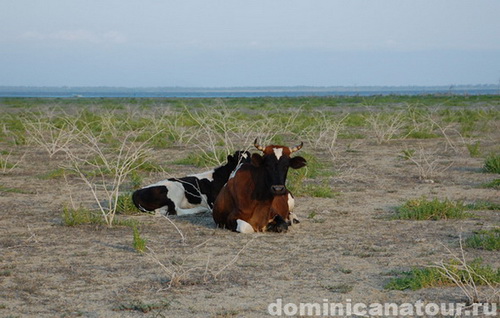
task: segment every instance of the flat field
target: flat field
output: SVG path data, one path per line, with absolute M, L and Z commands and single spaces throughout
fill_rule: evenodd
M 0 99 L 0 317 L 267 317 L 270 303 L 272 313 L 300 315 L 299 303 L 365 303 L 468 303 L 467 290 L 480 302 L 499 302 L 500 254 L 498 250 L 500 219 L 499 173 L 494 168 L 500 161 L 500 96 L 379 96 L 375 97 L 196 99 Z M 215 227 L 210 213 L 180 217 L 139 213 L 130 206 L 129 195 L 135 188 L 168 178 L 206 171 L 225 161 L 226 155 L 240 149 L 258 151 L 251 146 L 257 136 L 261 144 L 284 144 L 290 146 L 303 142 L 305 147 L 296 154 L 306 157 L 309 167 L 288 173 L 288 187 L 295 195 L 295 211 L 302 222 L 283 234 L 267 233 L 244 235 Z M 465 269 L 464 264 L 480 264 L 478 268 L 494 273 L 475 285 L 464 280 L 462 288 L 451 281 L 434 277 L 419 287 L 400 285 L 396 278 L 416 280 L 406 273 L 441 263 L 453 272 Z M 426 205 L 448 205 L 460 210 L 456 214 L 423 215 L 420 220 L 402 218 L 402 211 Z M 489 232 L 493 237 L 493 248 L 471 244 L 471 236 Z

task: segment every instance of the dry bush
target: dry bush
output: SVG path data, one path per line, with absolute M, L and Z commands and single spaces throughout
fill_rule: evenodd
M 240 256 L 246 249 L 258 236 L 254 236 L 246 242 L 246 244 L 242 247 L 228 260 L 224 259 L 213 266 L 210 254 L 208 252 L 206 261 L 203 265 L 199 264 L 198 265 L 190 258 L 198 252 L 207 244 L 209 240 L 195 246 L 184 246 L 190 251 L 186 257 L 174 259 L 171 258 L 167 261 L 161 261 L 160 258 L 153 249 L 147 246 L 148 252 L 146 254 L 148 258 L 158 265 L 161 270 L 167 275 L 168 279 L 167 288 L 177 287 L 188 284 L 206 284 L 210 282 L 214 282 L 220 280 L 228 269 L 230 267 L 236 263 Z
M 435 177 L 447 170 L 453 165 L 453 161 L 447 160 L 449 159 L 444 159 L 438 155 L 439 151 L 436 150 L 432 151 L 425 150 L 420 144 L 418 150 L 413 153 L 406 153 L 405 158 L 413 163 L 417 169 L 418 175 L 419 180 L 426 182 L 433 183 Z
M 11 149 L 8 153 L 2 154 L 0 156 L 0 172 L 3 174 L 7 174 L 14 170 L 23 161 L 26 154 L 26 152 L 20 157 L 16 160 L 12 159 L 12 151 Z
M 282 144 L 286 143 L 285 138 L 294 140 L 295 141 L 301 141 L 304 137 L 304 131 L 300 131 L 299 133 L 293 133 L 293 131 L 297 131 L 296 127 L 298 118 L 303 114 L 303 110 L 300 107 L 295 109 L 288 109 L 284 111 L 268 111 L 261 113 L 262 117 L 261 119 L 252 122 L 253 129 L 249 132 L 246 144 L 253 145 L 255 138 L 258 138 L 259 143 L 262 145 L 266 145 L 274 143 Z
M 339 119 L 330 114 L 323 112 L 316 112 L 314 125 L 311 125 L 308 129 L 301 132 L 308 142 L 315 148 L 323 148 L 327 150 L 330 155 L 334 158 L 336 157 L 336 144 L 339 134 L 345 127 L 345 121 L 349 115 L 348 114 Z
M 37 117 L 33 120 L 25 120 L 24 125 L 27 135 L 27 141 L 36 144 L 43 148 L 48 154 L 51 159 L 57 152 L 66 152 L 70 144 L 78 137 L 79 131 L 75 123 L 76 119 L 66 116 L 61 118 L 62 123 L 58 125 L 52 122 L 47 118 Z
M 454 283 L 459 288 L 467 298 L 469 304 L 480 303 L 495 303 L 500 301 L 500 289 L 498 289 L 498 283 L 495 287 L 495 284 L 476 271 L 466 260 L 462 242 L 461 234 L 459 239 L 460 255 L 455 254 L 447 247 L 443 245 L 453 260 L 449 262 L 445 262 L 442 260 L 429 267 L 437 268 L 442 275 Z M 485 289 L 478 287 L 478 284 L 485 285 Z M 460 272 L 465 272 L 465 275 L 459 275 Z M 475 283 L 478 278 L 479 282 Z
M 205 107 L 197 111 L 190 111 L 186 109 L 187 115 L 196 123 L 196 127 L 190 127 L 195 131 L 189 139 L 200 152 L 204 156 L 211 159 L 216 165 L 224 164 L 226 155 L 233 153 L 236 150 L 248 150 L 255 136 L 253 136 L 259 122 L 250 122 L 239 119 L 236 111 L 228 108 L 222 104 L 215 108 L 211 108 Z M 241 145 L 246 145 L 247 148 L 241 149 Z
M 120 189 L 129 174 L 145 163 L 149 152 L 146 145 L 149 140 L 140 143 L 136 143 L 137 135 L 132 132 L 127 133 L 123 136 L 114 136 L 118 143 L 116 148 L 104 146 L 100 141 L 102 137 L 102 133 L 96 134 L 90 130 L 86 129 L 79 133 L 80 137 L 78 141 L 79 146 L 75 148 L 67 149 L 67 153 L 69 160 L 68 169 L 74 171 L 87 186 L 99 208 L 107 225 L 111 228 L 117 210 L 118 198 L 120 193 Z M 107 132 L 117 131 L 112 129 Z
M 394 138 L 405 125 L 405 114 L 403 111 L 399 111 L 392 113 L 378 112 L 370 111 L 368 115 L 365 115 L 365 120 L 369 125 L 372 131 L 375 135 L 377 143 L 381 144 L 390 140 Z
M 466 140 L 459 131 L 459 130 L 455 128 L 453 124 L 449 124 L 445 126 L 441 123 L 440 123 L 435 119 L 431 116 L 427 116 L 427 120 L 434 126 L 438 128 L 441 134 L 445 139 L 446 143 L 445 144 L 445 151 L 449 151 L 447 150 L 450 149 L 455 153 L 459 154 L 464 153 L 467 144 L 471 144 L 471 140 Z M 452 138 L 453 135 L 459 138 L 459 142 L 455 142 Z

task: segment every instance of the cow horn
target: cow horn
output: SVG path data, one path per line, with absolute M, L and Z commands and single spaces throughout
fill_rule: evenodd
M 259 145 L 257 141 L 257 137 L 254 142 L 254 145 L 258 150 L 263 151 L 265 150 L 265 148 Z
M 295 146 L 291 148 L 290 149 L 291 153 L 295 152 L 299 150 L 303 147 L 303 142 L 301 142 L 300 145 Z

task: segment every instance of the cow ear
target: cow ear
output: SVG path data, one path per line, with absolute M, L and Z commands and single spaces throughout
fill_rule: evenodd
M 233 163 L 235 161 L 233 156 L 232 155 L 228 155 L 227 158 L 227 162 L 229 163 Z
M 298 169 L 303 167 L 306 166 L 307 162 L 306 159 L 300 156 L 297 156 L 290 159 L 290 167 L 294 169 Z
M 253 165 L 258 167 L 262 165 L 263 161 L 263 157 L 259 154 L 255 153 L 253 153 L 251 159 L 251 161 Z

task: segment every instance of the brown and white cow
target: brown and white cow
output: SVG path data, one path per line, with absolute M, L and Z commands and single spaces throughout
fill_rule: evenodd
M 290 211 L 293 207 L 293 198 L 285 186 L 288 168 L 298 169 L 306 166 L 306 160 L 301 156 L 291 157 L 292 153 L 301 149 L 304 143 L 290 148 L 285 146 L 273 145 L 263 147 L 258 144 L 256 139 L 253 145 L 264 154 L 253 153 L 250 163 L 243 164 L 234 174 L 220 192 L 214 204 L 213 211 L 213 217 L 217 226 L 242 233 L 269 231 L 281 232 L 286 231 L 291 220 Z
M 245 162 L 250 162 L 250 153 L 247 151 L 236 151 L 234 154 L 227 157 L 227 163 L 212 170 L 202 173 L 179 178 L 170 178 L 145 187 L 135 191 L 132 195 L 133 202 L 137 208 L 144 212 L 155 211 L 155 210 L 161 214 L 169 214 L 186 215 L 209 211 L 212 209 L 214 201 L 221 189 L 226 183 L 232 172 L 240 165 Z

